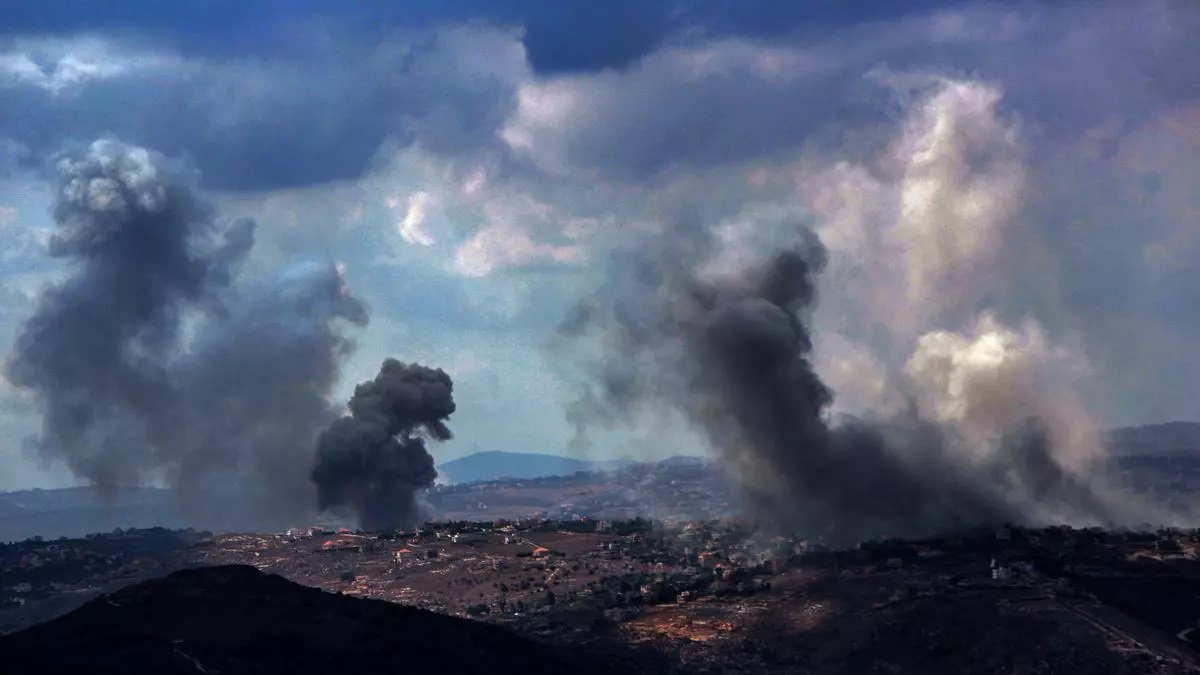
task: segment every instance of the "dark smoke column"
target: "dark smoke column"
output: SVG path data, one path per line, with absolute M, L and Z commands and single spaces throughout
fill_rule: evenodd
M 126 485 L 167 484 L 188 522 L 207 529 L 276 529 L 312 516 L 314 490 L 308 474 L 314 440 L 339 414 L 327 399 L 354 344 L 343 328 L 368 324 L 368 307 L 350 291 L 339 265 L 298 260 L 281 269 L 247 276 L 240 269 L 256 244 L 254 220 L 219 218 L 187 166 L 150 150 L 106 137 L 56 158 L 55 229 L 48 253 L 63 264 L 63 278 L 43 288 L 34 312 L 20 329 L 5 368 L 8 380 L 36 397 L 43 427 L 33 445 L 44 460 L 61 463 L 110 498 Z
M 359 384 L 349 402 L 350 415 L 340 418 L 319 435 L 315 463 L 311 476 L 318 489 L 319 508 L 351 507 L 358 516 L 360 527 L 365 530 L 385 530 L 410 527 L 420 518 L 416 495 L 434 484 L 437 473 L 421 432 L 433 440 L 444 441 L 453 436 L 445 422 L 455 410 L 450 376 L 440 369 L 432 369 L 416 364 L 408 365 L 389 358 L 383 362 L 379 374 L 372 380 Z
M 73 473 L 109 492 L 122 485 L 138 484 L 176 467 L 176 418 L 171 407 L 178 389 L 169 364 L 181 349 L 182 317 L 211 308 L 254 243 L 254 223 L 245 219 L 221 228 L 186 170 L 157 153 L 113 139 L 102 139 L 58 158 L 54 214 L 56 228 L 48 253 L 67 262 L 65 279 L 42 290 L 35 312 L 22 327 L 7 365 L 7 377 L 16 385 L 37 394 L 43 414 L 42 432 L 36 446 L 44 458 L 65 461 Z

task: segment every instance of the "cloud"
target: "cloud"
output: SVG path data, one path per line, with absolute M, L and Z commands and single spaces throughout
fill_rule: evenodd
M 416 191 L 408 198 L 404 215 L 397 228 L 402 239 L 408 243 L 428 247 L 436 243 L 434 238 L 425 228 L 426 211 L 429 206 L 431 199 L 428 192 Z M 393 201 L 389 201 L 389 206 L 393 205 Z
M 371 168 L 381 148 L 417 144 L 431 151 L 461 158 L 493 144 L 494 131 L 515 100 L 509 82 L 527 71 L 521 45 L 509 32 L 465 27 L 418 32 L 401 30 L 373 39 L 328 34 L 315 27 L 303 31 L 312 40 L 311 51 L 265 59 L 253 55 L 211 56 L 182 54 L 163 45 L 147 45 L 116 37 L 40 37 L 0 43 L 0 130 L 25 148 L 26 159 L 36 161 L 66 144 L 109 132 L 173 155 L 191 155 L 209 187 L 236 190 L 264 190 L 358 178 Z
M 101 9 L 88 3 L 52 0 L 37 12 L 18 12 L 0 28 L 0 34 L 62 35 L 84 31 L 136 31 L 152 41 L 173 43 L 190 55 L 268 55 L 305 49 L 310 26 L 338 26 L 344 31 L 361 33 L 372 27 L 402 27 L 418 29 L 474 22 L 521 29 L 532 67 L 541 75 L 624 68 L 682 36 L 701 38 L 741 37 L 759 39 L 780 39 L 857 22 L 887 20 L 965 4 L 960 0 L 916 0 L 902 5 L 881 5 L 867 0 L 797 3 L 774 0 L 746 0 L 734 9 L 721 2 L 704 1 L 681 4 L 668 0 L 610 0 L 601 8 L 588 3 L 566 4 L 552 0 L 512 0 L 502 3 L 467 0 L 453 3 L 417 2 L 367 8 L 323 0 L 303 0 L 283 6 L 222 0 L 178 0 L 168 12 L 153 4 L 135 1 Z
M 582 171 L 609 180 L 644 180 L 676 167 L 702 168 L 754 158 L 768 160 L 794 148 L 810 134 L 813 126 L 833 114 L 827 107 L 813 106 L 788 92 L 854 88 L 855 82 L 836 78 L 842 65 L 826 62 L 822 54 L 806 49 L 780 49 L 735 41 L 710 45 L 673 48 L 649 55 L 628 71 L 568 76 L 524 84 L 519 92 L 516 112 L 501 133 L 509 147 L 553 175 Z
M 747 161 L 785 161 L 803 148 L 814 147 L 854 154 L 881 140 L 869 131 L 897 113 L 863 77 L 877 67 L 1001 84 L 1008 106 L 1025 111 L 1037 121 L 1037 132 L 1068 134 L 1099 122 L 1101 115 L 1142 115 L 1150 101 L 1185 100 L 1196 83 L 1174 66 L 1173 58 L 1197 56 L 1188 30 L 1197 26 L 1197 12 L 1167 1 L 1135 8 L 1119 3 L 1024 4 L 1019 10 L 988 3 L 967 4 L 930 14 L 915 12 L 896 21 L 850 22 L 790 39 L 765 40 L 736 36 L 667 45 L 621 70 L 565 74 L 522 85 L 516 113 L 504 132 L 508 143 L 547 171 L 589 171 L 610 180 L 644 180 L 677 171 L 704 169 Z M 1131 48 L 1120 55 L 1104 47 L 1117 39 Z
M 16 40 L 9 51 L 0 55 L 0 77 L 10 86 L 31 86 L 42 90 L 51 95 L 56 95 L 91 82 L 100 82 L 120 77 L 128 77 L 138 72 L 152 71 L 179 65 L 178 60 L 171 56 L 135 49 L 127 50 L 115 49 L 113 45 L 97 38 L 82 38 L 63 42 L 42 40 Z
M 477 277 L 486 276 L 498 269 L 526 265 L 543 260 L 564 264 L 579 263 L 585 259 L 582 247 L 570 244 L 561 245 L 535 240 L 527 223 L 531 221 L 545 223 L 553 211 L 549 206 L 527 196 L 515 198 L 498 196 L 484 203 L 483 210 L 487 224 L 459 247 L 455 259 L 455 269 L 464 275 Z

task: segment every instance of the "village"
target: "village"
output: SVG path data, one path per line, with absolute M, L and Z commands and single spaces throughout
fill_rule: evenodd
M 191 551 L 192 562 L 203 564 L 242 562 L 327 590 L 406 603 L 453 614 L 498 619 L 535 615 L 553 608 L 596 608 L 598 617 L 617 622 L 633 615 L 639 607 L 709 594 L 749 593 L 769 587 L 769 577 L 795 552 L 791 543 L 750 545 L 745 528 L 733 520 L 671 528 L 646 519 L 611 521 L 585 519 L 558 521 L 530 518 L 513 521 L 432 523 L 415 531 L 380 534 L 324 531 L 316 527 L 273 536 L 229 535 L 216 537 Z
M 503 479 L 435 486 L 425 497 L 441 519 L 489 521 L 497 519 L 515 520 L 532 516 L 561 520 L 583 517 L 595 519 L 622 520 L 640 517 L 653 517 L 660 520 L 706 520 L 730 516 L 737 512 L 736 499 L 727 477 L 699 458 L 677 457 L 655 463 L 639 463 L 613 471 L 597 472 L 580 472 L 572 475 L 517 479 Z
M 328 592 L 390 601 L 508 626 L 530 634 L 580 640 L 611 639 L 672 646 L 682 656 L 709 662 L 771 629 L 816 637 L 833 625 L 874 637 L 890 617 L 927 602 L 943 608 L 983 605 L 958 619 L 968 624 L 989 611 L 1051 619 L 1083 635 L 1100 635 L 1125 653 L 1195 665 L 1191 631 L 1200 623 L 1200 532 L 1180 530 L 1114 531 L 1102 529 L 996 527 L 922 540 L 879 540 L 841 551 L 795 538 L 762 535 L 746 522 L 730 518 L 690 521 L 636 519 L 601 520 L 578 516 L 565 520 L 533 517 L 475 522 L 465 520 L 430 522 L 414 530 L 378 533 L 311 527 L 270 534 L 220 534 L 152 528 L 48 542 L 33 540 L 0 546 L 0 626 L 8 632 L 133 581 L 185 567 L 243 563 Z

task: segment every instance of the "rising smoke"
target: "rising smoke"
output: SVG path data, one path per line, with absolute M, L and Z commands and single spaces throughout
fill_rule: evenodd
M 288 268 L 273 281 L 239 282 L 239 268 L 255 243 L 253 220 L 220 221 L 197 191 L 193 175 L 154 152 L 105 138 L 59 158 L 54 217 L 57 228 L 49 253 L 67 263 L 65 279 L 44 289 L 33 315 L 21 329 L 6 369 L 10 381 L 35 393 L 44 413 L 37 448 L 45 459 L 64 462 L 74 473 L 110 494 L 122 486 L 161 482 L 177 487 L 199 522 L 220 512 L 229 523 L 253 513 L 255 526 L 275 526 L 312 512 L 313 492 L 305 471 L 317 432 L 337 416 L 326 400 L 344 357 L 354 345 L 337 330 L 340 323 L 366 324 L 366 307 L 349 293 L 335 265 L 301 264 Z M 213 502 L 221 505 L 212 512 L 200 512 Z
M 342 417 L 321 433 L 317 445 L 316 464 L 311 473 L 312 481 L 317 485 L 321 510 L 347 506 L 356 514 L 360 527 L 369 530 L 388 530 L 414 526 L 422 515 L 418 499 L 421 492 L 431 487 L 438 475 L 421 433 L 436 441 L 448 440 L 453 436 L 445 422 L 455 410 L 452 379 L 443 370 L 386 359 L 374 379 L 358 385 L 349 403 L 350 415 Z
M 1045 274 L 1019 275 L 1038 264 L 1036 231 L 1019 218 L 1026 173 L 1020 128 L 998 113 L 1002 91 L 990 84 L 938 78 L 886 76 L 910 104 L 909 115 L 875 161 L 858 165 L 837 159 L 828 169 L 803 165 L 795 171 L 805 179 L 790 207 L 820 234 L 795 221 L 743 214 L 733 222 L 704 220 L 703 195 L 682 195 L 664 218 L 666 231 L 635 236 L 635 244 L 617 254 L 600 288 L 572 311 L 560 332 L 576 341 L 597 340 L 601 357 L 591 363 L 583 395 L 567 410 L 581 447 L 595 426 L 635 425 L 680 411 L 738 478 L 749 510 L 776 527 L 845 542 L 881 535 L 913 535 L 973 524 L 1001 522 L 1093 524 L 1144 520 L 1144 508 L 1119 501 L 1091 475 L 1101 447 L 1093 422 L 1074 391 L 1084 366 L 1071 350 L 1055 344 L 1032 317 L 1011 330 L 999 316 L 1023 316 L 1021 282 L 1040 282 Z M 818 313 L 816 279 L 829 269 L 839 311 Z M 814 346 L 814 317 L 828 319 L 837 355 L 822 355 Z M 816 360 L 859 405 L 838 409 L 833 390 L 817 373 Z M 834 423 L 835 414 L 856 408 L 869 414 Z
M 1049 513 L 1079 522 L 1109 522 L 1112 508 L 1081 478 L 1068 471 L 1053 454 L 1048 430 L 1036 417 L 1022 419 L 980 448 L 953 427 L 922 419 L 913 411 L 882 423 L 858 420 L 832 425 L 827 412 L 834 396 L 814 371 L 810 361 L 812 342 L 806 319 L 816 298 L 815 278 L 825 265 L 827 252 L 814 235 L 799 227 L 800 242 L 720 276 L 702 276 L 673 249 L 641 256 L 634 275 L 622 277 L 620 294 L 608 289 L 581 303 L 562 330 L 579 337 L 596 327 L 607 350 L 598 382 L 572 412 L 586 434 L 588 419 L 611 421 L 637 407 L 674 408 L 683 411 L 742 480 L 747 506 L 761 519 L 780 528 L 844 542 L 875 536 L 917 534 L 980 523 L 1027 522 Z M 641 281 L 637 294 L 629 296 L 631 277 Z

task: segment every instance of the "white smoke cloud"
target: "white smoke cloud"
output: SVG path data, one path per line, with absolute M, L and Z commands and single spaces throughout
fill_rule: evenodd
M 945 320 L 960 325 L 973 319 L 979 303 L 1004 290 L 1014 256 L 1019 256 L 1026 236 L 1019 215 L 1026 173 L 1018 124 L 999 114 L 1002 89 L 990 83 L 925 76 L 887 74 L 880 78 L 908 104 L 906 116 L 888 147 L 868 164 L 837 160 L 827 167 L 811 168 L 801 185 L 801 206 L 816 222 L 818 232 L 833 252 L 833 274 L 848 277 L 832 294 L 880 319 L 907 341 Z
M 999 117 L 996 109 L 1002 95 L 999 87 L 977 82 L 940 79 L 934 83 L 934 92 L 915 105 L 893 157 L 902 166 L 897 221 L 890 238 L 903 248 L 907 275 L 906 299 L 911 309 L 933 311 L 967 305 L 977 298 L 982 280 L 993 289 L 1001 277 L 992 266 L 1005 247 L 1005 237 L 1018 208 L 1025 175 L 1017 126 Z
M 992 314 L 983 314 L 970 332 L 931 331 L 920 337 L 905 370 L 911 381 L 923 416 L 952 426 L 970 440 L 972 449 L 985 452 L 1005 435 L 1035 417 L 1049 427 L 1060 460 L 1078 467 L 1099 455 L 1101 449 L 1095 426 L 1077 392 L 1088 373 L 1088 365 L 1068 349 L 1052 344 L 1037 321 L 1028 318 L 1016 329 L 1004 326 Z
M 850 415 L 870 414 L 885 417 L 901 414 L 907 406 L 905 396 L 878 357 L 869 347 L 847 336 L 831 331 L 815 336 L 814 367 L 833 390 L 835 396 L 832 409 L 835 413 Z
M 1037 325 L 1031 322 L 1019 334 L 998 324 L 993 316 L 983 316 L 973 335 L 938 331 L 925 334 L 918 340 L 916 350 L 907 365 L 907 371 L 922 387 L 923 409 L 932 417 L 944 422 L 962 423 L 980 428 L 994 434 L 1012 427 L 1037 411 L 1035 369 L 1048 355 L 1044 337 Z
M 911 398 L 921 416 L 957 429 L 974 452 L 988 454 L 1003 437 L 1034 417 L 1047 425 L 1060 459 L 1077 468 L 1100 453 L 1096 424 L 1080 393 L 1092 375 L 1084 351 L 1069 333 L 1051 337 L 1012 291 L 1013 280 L 1046 260 L 1036 257 L 1037 237 L 1023 221 L 1028 178 L 1026 143 L 1019 122 L 1001 113 L 1004 91 L 993 83 L 914 74 L 885 73 L 880 77 L 903 101 L 907 111 L 885 151 L 869 162 L 838 161 L 808 171 L 813 180 L 801 190 L 801 202 L 830 248 L 833 283 L 824 285 L 835 309 L 820 313 L 832 329 L 818 340 L 817 367 L 840 398 L 836 409 L 887 416 L 903 410 Z M 1014 329 L 1003 320 L 1005 309 L 1024 315 Z M 1051 269 L 1034 269 L 1033 283 L 1053 276 Z
M 93 164 L 64 159 L 57 164 L 64 181 L 61 190 L 63 202 L 75 209 L 108 213 L 114 218 L 124 217 L 133 209 L 156 213 L 164 208 L 167 194 L 161 174 L 147 149 L 139 147 L 129 148 L 115 139 L 102 139 L 91 143 L 90 152 Z M 110 176 L 96 177 L 92 175 L 98 168 Z M 82 221 L 76 218 L 71 224 L 78 226 Z M 91 232 L 88 237 L 93 238 L 99 233 Z

